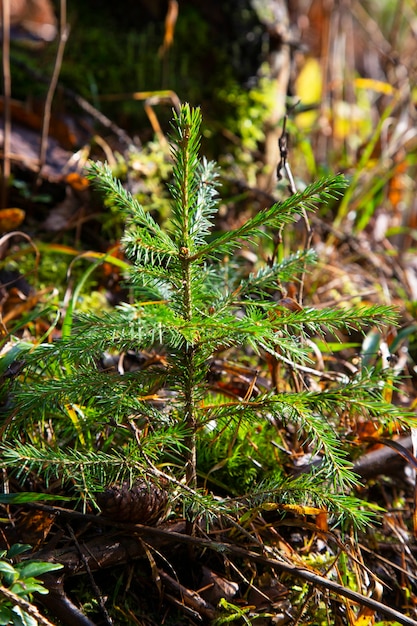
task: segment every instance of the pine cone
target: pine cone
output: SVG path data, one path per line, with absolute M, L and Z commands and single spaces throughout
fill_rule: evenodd
M 140 479 L 133 483 L 125 482 L 121 485 L 117 484 L 111 485 L 106 488 L 104 492 L 97 494 L 97 501 L 102 511 L 103 515 L 117 521 L 123 522 L 138 523 L 150 525 L 155 525 L 165 511 L 168 499 L 168 495 L 166 491 L 152 483 Z

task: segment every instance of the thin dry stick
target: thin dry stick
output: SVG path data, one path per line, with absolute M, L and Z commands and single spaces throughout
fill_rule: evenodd
M 4 118 L 3 131 L 3 175 L 1 195 L 1 208 L 5 208 L 7 204 L 7 189 L 10 176 L 10 153 L 11 131 L 11 111 L 10 107 L 11 95 L 10 51 L 10 0 L 3 0 L 2 5 L 2 14 L 3 22 L 2 33 L 3 37 L 2 50 L 3 57 L 2 62 L 3 75 L 4 107 L 3 120 Z
M 98 602 L 101 613 L 107 626 L 113 626 L 113 622 L 105 606 L 105 601 L 96 583 L 88 563 L 88 561 L 85 557 L 80 545 L 71 526 L 68 524 L 66 524 L 67 529 L 78 551 L 87 573 L 94 593 Z
M 38 182 L 40 177 L 42 169 L 46 160 L 47 144 L 51 115 L 52 101 L 55 93 L 62 64 L 64 52 L 69 33 L 69 27 L 67 23 L 66 8 L 66 0 L 61 0 L 60 7 L 60 38 L 55 61 L 53 72 L 46 96 L 43 119 L 39 157 L 39 167 Z
M 284 170 L 289 183 L 289 188 L 292 195 L 296 194 L 297 190 L 291 168 L 288 159 L 288 132 L 286 129 L 287 115 L 284 115 L 282 133 L 279 140 L 280 160 L 277 167 L 277 178 L 278 180 L 282 179 L 282 170 Z M 305 225 L 306 237 L 304 247 L 305 252 L 310 249 L 313 233 L 306 209 L 302 206 L 302 217 Z M 300 283 L 298 301 L 302 305 L 305 272 L 304 268 Z
M 282 180 L 283 176 L 282 170 L 285 170 L 285 172 L 288 176 L 287 164 L 288 150 L 288 132 L 286 131 L 287 113 L 283 118 L 281 135 L 278 140 L 278 144 L 280 156 L 280 159 L 277 166 L 276 173 L 277 181 Z M 274 249 L 271 257 L 268 263 L 272 266 L 274 263 L 277 256 L 278 249 L 282 242 L 282 233 L 283 227 L 281 227 L 276 234 L 274 238 Z M 290 173 L 289 182 L 291 194 L 296 193 L 294 182 L 292 177 L 291 170 L 289 170 Z
M 287 124 L 288 114 L 286 114 L 283 119 L 282 132 L 278 142 L 280 157 L 277 167 L 277 179 L 278 181 L 282 180 L 284 171 L 289 184 L 289 189 L 291 196 L 297 193 L 296 185 L 288 159 L 288 140 L 289 136 L 286 126 Z M 306 235 L 306 241 L 304 246 L 305 250 L 308 250 L 310 246 L 312 238 L 312 230 L 307 213 L 304 207 L 302 209 L 302 217 L 305 223 Z M 276 244 L 272 260 L 275 259 L 277 248 L 281 241 L 281 230 L 276 237 Z M 300 293 L 300 304 L 302 299 L 302 293 Z M 300 288 L 302 291 L 302 282 Z

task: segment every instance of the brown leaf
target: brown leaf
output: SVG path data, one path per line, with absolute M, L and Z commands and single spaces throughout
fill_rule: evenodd
M 34 510 L 28 512 L 22 513 L 17 525 L 17 531 L 20 542 L 30 544 L 34 550 L 39 549 L 47 537 L 55 520 L 55 515 L 42 511 Z
M 239 589 L 239 585 L 235 582 L 229 581 L 224 577 L 217 574 L 207 567 L 203 566 L 202 569 L 202 578 L 200 582 L 200 588 L 198 592 L 201 597 L 214 606 L 216 606 L 221 598 L 225 598 L 227 600 L 231 600 L 237 593 Z

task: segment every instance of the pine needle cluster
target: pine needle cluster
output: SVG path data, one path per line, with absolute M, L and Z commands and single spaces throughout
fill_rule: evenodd
M 126 281 L 133 297 L 110 312 L 79 314 L 69 335 L 54 343 L 39 345 L 25 355 L 25 368 L 10 390 L 12 412 L 2 445 L 3 464 L 15 472 L 22 483 L 32 471 L 50 481 L 59 477 L 77 496 L 94 502 L 94 494 L 113 483 L 140 479 L 160 481 L 170 490 L 171 512 L 185 515 L 191 520 L 204 515 L 208 521 L 223 515 L 241 517 L 244 511 L 283 504 L 315 505 L 330 511 L 338 522 L 348 518 L 363 526 L 370 515 L 351 494 L 357 483 L 340 423 L 353 415 L 379 422 L 406 421 L 400 410 L 384 400 L 381 372 L 359 371 L 350 377 L 329 373 L 326 385 L 307 386 L 315 371 L 309 341 L 341 331 L 351 332 L 396 320 L 392 309 L 377 305 L 344 309 L 288 308 L 272 296 L 278 285 L 297 279 L 314 259 L 312 251 L 299 252 L 278 262 L 262 264 L 247 275 L 232 262 L 235 251 L 284 228 L 318 206 L 343 194 L 345 179 L 337 175 L 316 182 L 283 201 L 263 209 L 235 229 L 217 234 L 214 227 L 218 209 L 218 174 L 215 164 L 199 157 L 201 110 L 184 105 L 172 123 L 173 178 L 170 187 L 172 214 L 169 227 L 164 229 L 113 177 L 108 166 L 92 162 L 89 175 L 96 187 L 125 215 L 126 228 L 122 243 L 131 266 Z M 281 385 L 255 385 L 256 372 L 242 393 L 228 393 L 213 385 L 213 364 L 218 357 L 231 358 L 235 365 L 251 363 L 267 376 L 265 361 L 269 359 L 280 365 Z M 129 352 L 157 355 L 148 367 L 123 372 L 103 366 L 103 354 L 118 355 Z M 319 461 L 300 474 L 286 470 L 282 443 L 286 436 Z M 298 389 L 291 383 L 297 377 Z

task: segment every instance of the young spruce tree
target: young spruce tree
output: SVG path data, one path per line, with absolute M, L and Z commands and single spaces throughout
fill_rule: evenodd
M 59 341 L 37 346 L 25 355 L 25 368 L 10 390 L 13 417 L 5 428 L 2 447 L 3 465 L 14 470 L 23 483 L 29 472 L 60 479 L 85 501 L 96 502 L 96 495 L 110 485 L 145 484 L 168 493 L 171 515 L 185 515 L 190 527 L 196 520 L 214 521 L 222 516 L 240 523 L 258 510 L 290 505 L 308 505 L 325 508 L 339 522 L 349 519 L 359 526 L 366 524 L 369 514 L 351 492 L 357 483 L 340 423 L 348 417 L 374 420 L 381 424 L 403 419 L 402 412 L 384 400 L 382 371 L 359 371 L 350 377 L 336 372 L 325 372 L 324 384 L 306 384 L 317 379 L 310 346 L 313 338 L 393 322 L 396 317 L 390 308 L 376 305 L 338 309 L 289 306 L 279 289 L 284 282 L 298 280 L 315 257 L 311 250 L 296 253 L 281 261 L 258 266 L 246 275 L 234 260 L 235 251 L 284 229 L 302 214 L 341 194 L 346 182 L 340 175 L 315 182 L 287 199 L 261 210 L 236 229 L 215 235 L 213 227 L 217 209 L 217 172 L 214 164 L 199 158 L 201 110 L 184 105 L 174 119 L 172 139 L 173 177 L 170 187 L 173 214 L 167 231 L 113 178 L 107 165 L 91 164 L 90 179 L 126 217 L 126 229 L 122 244 L 131 267 L 126 278 L 133 297 L 110 312 L 79 314 L 71 330 Z M 285 470 L 282 449 L 290 441 L 319 461 L 301 475 Z M 128 353 L 153 355 L 131 371 L 106 367 L 104 356 Z M 232 393 L 221 381 L 228 358 L 242 385 Z M 277 364 L 279 382 L 269 383 L 266 362 Z M 215 371 L 216 358 L 221 364 L 220 371 Z M 263 380 L 258 383 L 258 368 Z

